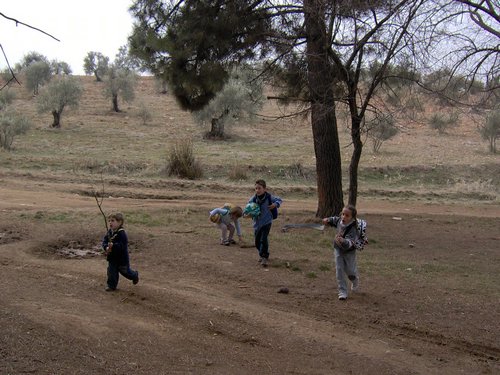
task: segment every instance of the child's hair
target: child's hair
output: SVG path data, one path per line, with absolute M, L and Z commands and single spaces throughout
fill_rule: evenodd
M 118 213 L 113 213 L 108 215 L 108 219 L 112 219 L 112 218 L 121 223 L 122 226 L 124 223 L 124 217 L 122 213 L 116 212 Z
M 266 182 L 262 179 L 260 179 L 256 181 L 255 184 L 258 185 L 262 186 L 265 190 L 266 186 Z
M 243 212 L 242 208 L 238 206 L 235 206 L 231 208 L 229 212 L 230 212 L 230 215 L 233 215 L 237 217 L 238 218 L 242 217 L 243 213 Z
M 353 219 L 355 220 L 357 217 L 357 210 L 354 205 L 350 204 L 346 205 L 345 208 L 346 208 L 351 212 L 352 218 Z

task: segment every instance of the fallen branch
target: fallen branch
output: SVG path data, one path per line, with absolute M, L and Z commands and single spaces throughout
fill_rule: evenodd
M 282 232 L 286 232 L 292 229 L 302 228 L 313 229 L 317 230 L 322 231 L 325 229 L 325 225 L 313 223 L 303 223 L 301 224 L 285 224 L 282 228 Z

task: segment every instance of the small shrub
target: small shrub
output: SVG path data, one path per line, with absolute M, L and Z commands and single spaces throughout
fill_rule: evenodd
M 191 141 L 180 141 L 173 145 L 170 150 L 167 163 L 167 172 L 169 176 L 176 176 L 193 180 L 202 177 L 203 173 L 200 163 L 195 158 L 193 152 L 193 147 Z
M 152 120 L 152 115 L 149 109 L 148 109 L 144 103 L 140 103 L 139 108 L 137 113 L 139 118 L 142 122 L 143 125 L 145 125 Z
M 393 137 L 398 133 L 398 129 L 395 125 L 395 120 L 393 116 L 389 114 L 383 114 L 377 113 L 375 118 L 368 122 L 369 129 L 369 135 L 372 140 L 373 148 L 373 153 L 378 153 L 384 141 L 388 140 Z
M 454 112 L 447 116 L 439 113 L 433 114 L 429 120 L 429 126 L 433 129 L 438 131 L 438 133 L 443 134 L 450 128 L 456 126 L 458 121 L 458 114 Z
M 7 111 L 0 114 L 0 147 L 6 150 L 10 150 L 15 137 L 18 135 L 24 134 L 28 131 L 31 126 L 31 124 L 28 119 L 11 111 Z
M 12 91 L 7 88 L 0 91 L 0 110 L 2 110 L 8 105 L 15 99 L 15 95 L 13 91 Z
M 233 181 L 238 181 L 247 180 L 248 178 L 247 171 L 245 167 L 240 165 L 235 165 L 230 169 L 228 178 Z
M 317 276 L 316 272 L 312 271 L 311 271 L 306 274 L 307 278 L 317 278 Z
M 492 153 L 496 153 L 496 140 L 500 138 L 500 108 L 490 113 L 486 119 L 485 124 L 479 127 L 479 131 L 482 138 L 489 141 L 489 151 Z
M 297 162 L 284 169 L 284 176 L 289 179 L 293 179 L 302 178 L 306 179 L 307 177 L 306 173 L 303 168 L 302 164 Z

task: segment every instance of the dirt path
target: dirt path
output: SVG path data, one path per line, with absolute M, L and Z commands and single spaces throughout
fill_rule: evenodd
M 274 266 L 264 269 L 257 266 L 253 249 L 220 246 L 214 241 L 207 241 L 203 230 L 191 232 L 166 228 L 151 229 L 154 239 L 143 241 L 144 248 L 132 254 L 132 264 L 141 271 L 141 282 L 136 287 L 122 279 L 117 293 L 104 293 L 105 260 L 100 257 L 69 259 L 51 253 L 49 244 L 68 238 L 68 225 L 37 225 L 17 217 L 24 212 L 71 210 L 85 212 L 96 209 L 94 199 L 73 193 L 85 185 L 3 180 L 0 189 L 0 285 L 0 373 L 5 374 L 200 374 L 490 374 L 500 371 L 498 287 L 494 287 L 490 299 L 463 294 L 454 281 L 442 280 L 448 287 L 435 286 L 434 294 L 428 294 L 430 284 L 411 284 L 382 273 L 369 273 L 369 253 L 361 267 L 367 271 L 366 289 L 343 304 L 337 300 L 332 275 L 310 279 L 279 265 L 288 261 L 300 262 L 301 258 L 288 249 L 274 246 Z M 396 204 L 381 201 L 367 203 L 363 209 L 378 219 L 371 229 L 380 242 L 386 243 L 408 239 L 391 239 L 393 232 L 384 228 L 393 223 L 392 216 L 404 214 L 411 234 L 423 240 L 435 237 L 434 229 L 446 233 L 442 246 L 454 238 L 453 232 L 463 228 L 461 214 L 491 216 L 492 224 L 475 232 L 485 253 L 475 257 L 477 269 L 486 273 L 498 268 L 499 207 L 469 207 Z M 152 199 L 108 198 L 107 206 L 150 209 L 172 205 L 197 208 L 211 205 L 208 192 L 189 192 L 190 199 Z M 303 210 L 315 210 L 315 201 L 291 200 L 286 202 L 289 214 Z M 432 254 L 433 247 L 421 246 L 418 258 L 444 257 L 444 262 L 457 262 L 451 253 Z M 439 228 L 430 227 L 425 217 L 438 218 L 435 214 L 446 216 Z M 321 263 L 325 256 L 310 251 L 308 263 Z M 452 248 L 464 259 L 471 250 Z M 291 289 L 289 294 L 276 293 L 284 285 Z M 401 251 L 402 256 L 412 256 L 407 248 Z

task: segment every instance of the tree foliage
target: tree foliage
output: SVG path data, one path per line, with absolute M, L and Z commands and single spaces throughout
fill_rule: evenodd
M 127 102 L 133 101 L 135 97 L 136 75 L 133 71 L 123 68 L 118 67 L 113 64 L 109 67 L 104 82 L 104 95 L 112 100 L 112 107 L 115 112 L 120 112 L 118 100 L 120 98 Z
M 67 106 L 75 108 L 79 105 L 79 101 L 83 90 L 77 79 L 71 76 L 62 76 L 54 79 L 43 89 L 37 100 L 37 104 L 39 113 L 47 112 L 51 112 L 53 116 L 53 122 L 51 126 L 57 128 L 61 127 L 61 118 L 64 110 Z
M 191 110 L 199 109 L 208 103 L 223 86 L 228 78 L 231 64 L 256 57 L 256 53 L 252 47 L 264 37 L 267 23 L 265 15 L 266 11 L 251 5 L 248 1 L 238 0 L 217 2 L 204 0 L 200 1 L 170 2 L 141 0 L 134 2 L 130 10 L 136 19 L 133 33 L 130 39 L 131 53 L 143 60 L 145 65 L 156 75 L 163 77 L 170 83 L 174 94 L 183 108 Z
M 25 74 L 26 82 L 26 88 L 32 91 L 34 96 L 38 95 L 40 86 L 50 81 L 51 77 L 52 77 L 50 64 L 45 61 L 36 61 L 31 63 L 26 67 L 23 70 Z
M 0 112 L 0 147 L 8 151 L 11 150 L 12 144 L 16 136 L 26 133 L 30 128 L 31 124 L 27 118 L 23 116 L 12 110 L 6 110 Z
M 204 106 L 201 110 L 194 112 L 194 117 L 197 122 L 201 124 L 211 124 L 211 129 L 208 135 L 211 138 L 225 138 L 225 126 L 231 125 L 244 118 L 253 119 L 255 115 L 262 107 L 264 99 L 262 82 L 256 77 L 254 72 L 248 67 L 233 70 L 229 79 L 224 86 L 208 104 Z
M 109 66 L 109 57 L 105 56 L 100 52 L 89 51 L 84 59 L 83 66 L 85 74 L 89 75 L 93 75 L 96 77 L 96 81 L 101 82 L 103 76 L 107 73 Z

